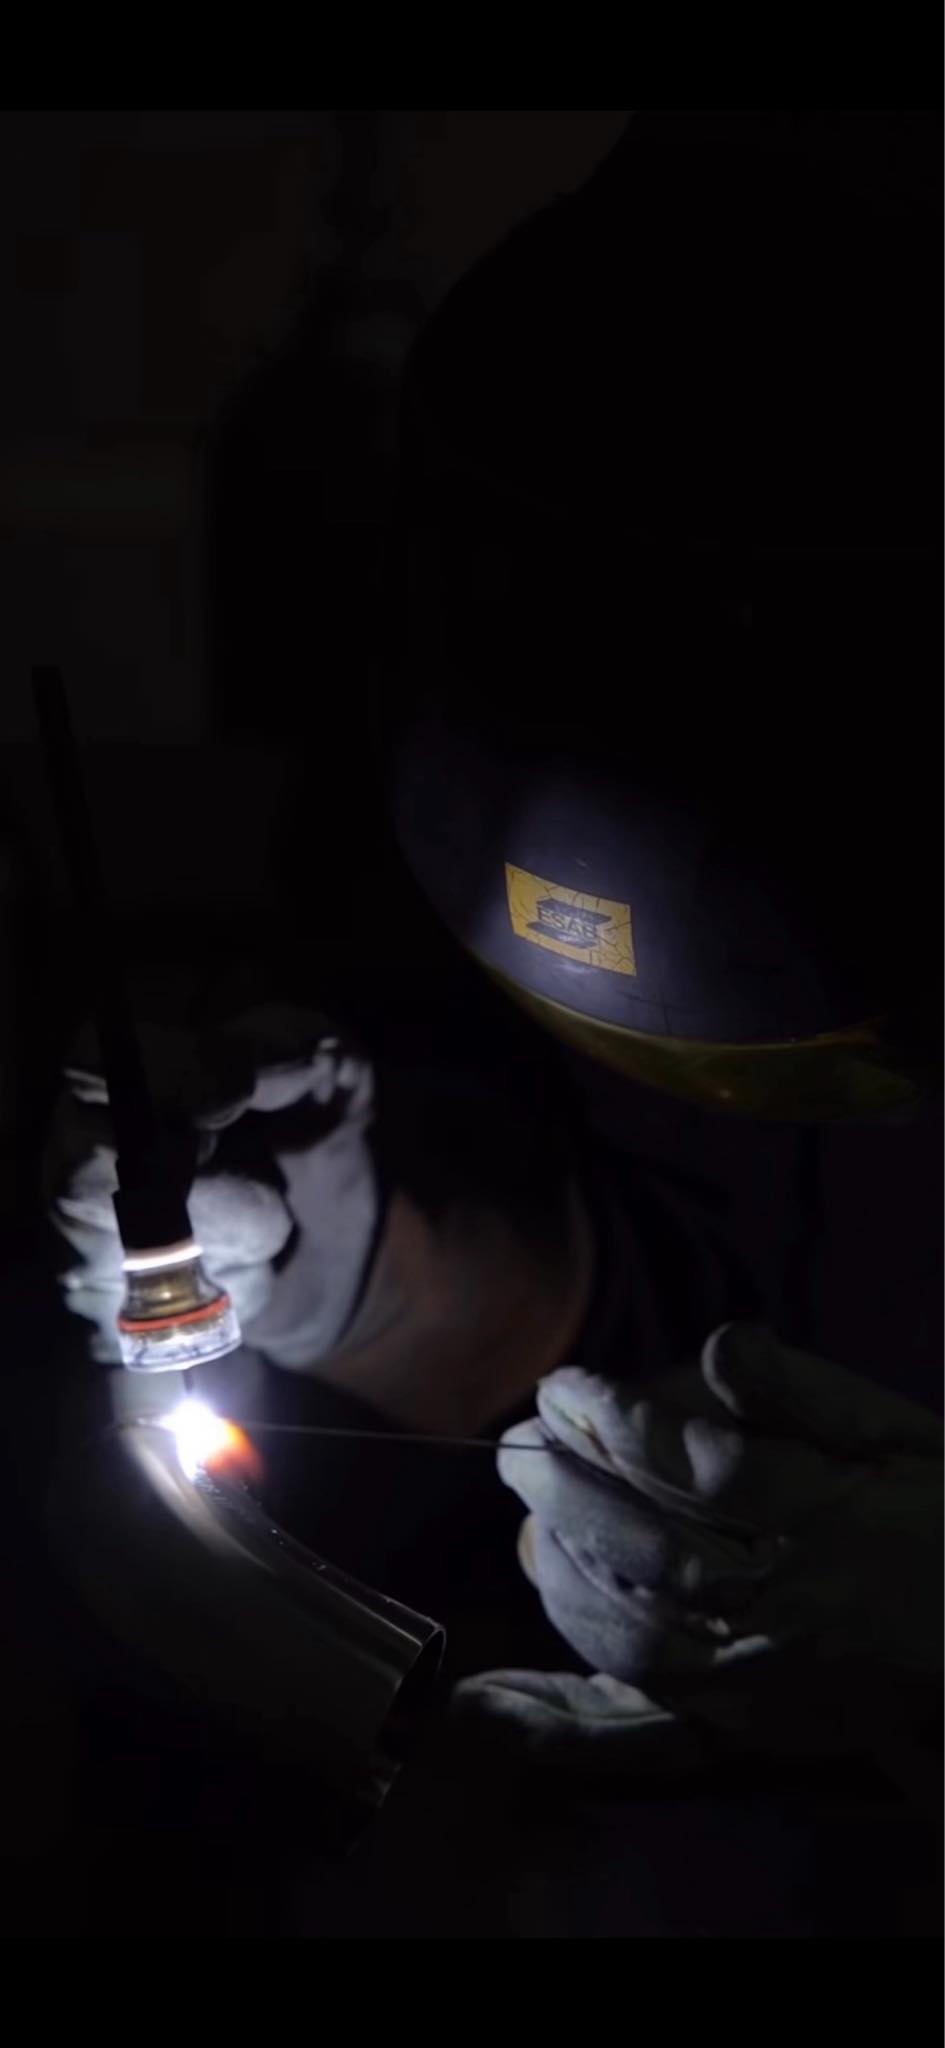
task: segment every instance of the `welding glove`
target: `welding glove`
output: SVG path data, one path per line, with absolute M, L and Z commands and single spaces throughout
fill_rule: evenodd
M 192 1126 L 197 1168 L 187 1202 L 208 1273 L 229 1292 L 246 1338 L 276 1364 L 307 1368 L 334 1344 L 350 1319 L 374 1242 L 380 1202 L 367 1137 L 372 1112 L 373 1078 L 369 1063 L 343 1045 L 325 1020 L 302 1011 L 268 1007 L 247 1013 L 205 1041 L 168 1028 L 144 1027 L 143 1049 L 156 1100 L 166 1118 Z M 115 1322 L 122 1296 L 121 1250 L 112 1201 L 117 1182 L 105 1084 L 96 1068 L 95 1041 L 86 1028 L 70 1057 L 45 1163 L 52 1220 L 75 1254 L 62 1279 L 67 1306 L 92 1324 L 91 1352 L 104 1363 L 119 1361 Z
M 250 1013 L 203 1041 L 168 1029 L 144 1032 L 145 1059 L 165 1122 L 185 1122 L 198 1141 L 198 1167 L 189 1198 L 190 1216 L 209 1274 L 230 1293 L 248 1346 L 278 1366 L 316 1375 L 407 1427 L 431 1431 L 475 1432 L 511 1412 L 563 1355 L 584 1314 L 592 1262 L 590 1231 L 578 1194 L 565 1181 L 539 1230 L 528 1230 L 499 1193 L 464 1193 L 461 1147 L 455 1184 L 429 1211 L 394 1181 L 383 1200 L 371 1139 L 375 1086 L 370 1066 L 319 1019 L 301 1012 L 269 1009 Z M 64 1276 L 66 1304 L 93 1324 L 92 1355 L 117 1363 L 116 1319 L 122 1294 L 121 1253 L 111 1201 L 117 1179 L 106 1092 L 87 1040 L 71 1057 L 46 1163 L 52 1220 L 76 1254 Z M 449 1148 L 449 1117 L 437 1098 L 427 1114 Z
M 903 1782 L 921 1778 L 930 1735 L 938 1750 L 942 1653 L 942 1429 L 936 1417 L 832 1365 L 789 1348 L 754 1325 L 728 1325 L 709 1337 L 697 1368 L 678 1371 L 647 1392 L 610 1384 L 568 1367 L 538 1387 L 538 1416 L 506 1433 L 499 1456 L 500 1475 L 529 1507 L 519 1554 L 553 1625 L 598 1675 L 495 1672 L 457 1688 L 456 1707 L 534 1758 L 646 1772 L 661 1749 L 684 1756 L 700 1738 L 714 1748 L 796 1755 L 870 1754 Z

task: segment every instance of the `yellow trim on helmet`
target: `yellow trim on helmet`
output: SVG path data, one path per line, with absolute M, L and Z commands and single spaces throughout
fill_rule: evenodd
M 489 964 L 487 971 L 536 1021 L 579 1050 L 635 1079 L 702 1105 L 775 1120 L 809 1120 L 882 1115 L 916 1100 L 919 1091 L 911 1080 L 884 1062 L 881 1020 L 872 1020 L 807 1039 L 750 1043 L 712 1043 L 644 1033 L 581 1013 L 523 986 Z

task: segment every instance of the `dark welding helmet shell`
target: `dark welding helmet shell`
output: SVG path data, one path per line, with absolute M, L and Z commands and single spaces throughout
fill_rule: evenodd
M 681 116 L 635 129 L 588 187 L 520 230 L 457 289 L 421 338 L 408 380 L 403 427 L 411 610 L 390 759 L 394 820 L 410 866 L 457 936 L 548 1028 L 631 1075 L 707 1103 L 769 1116 L 831 1116 L 893 1110 L 913 1097 L 937 1011 L 925 831 L 939 804 L 930 779 L 932 701 L 937 517 L 926 426 L 938 332 L 928 262 L 935 208 L 925 129 L 890 114 L 870 132 L 776 115 L 693 130 Z

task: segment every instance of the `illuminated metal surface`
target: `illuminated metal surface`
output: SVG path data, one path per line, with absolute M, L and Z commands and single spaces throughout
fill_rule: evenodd
M 208 1714 L 242 1724 L 257 1745 L 288 1757 L 326 1786 L 326 1797 L 349 1813 L 354 1826 L 384 1800 L 436 1678 L 445 1642 L 438 1624 L 350 1578 L 309 1551 L 275 1523 L 244 1483 L 215 1468 L 224 1433 L 244 1434 L 204 1404 L 202 1417 L 184 1400 L 145 1420 L 120 1420 L 63 1467 L 56 1490 L 53 1519 L 62 1561 L 110 1632 L 165 1673 Z M 144 1393 L 149 1382 L 115 1375 L 128 1393 Z M 180 1408 L 191 1410 L 182 1428 Z

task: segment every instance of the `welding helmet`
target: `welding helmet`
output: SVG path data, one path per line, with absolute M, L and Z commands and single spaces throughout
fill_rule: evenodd
M 415 875 L 464 946 L 552 1032 L 631 1076 L 707 1104 L 778 1118 L 886 1113 L 912 1101 L 939 1051 L 936 815 L 939 805 L 938 467 L 928 428 L 940 373 L 938 153 L 921 114 L 639 116 L 590 184 L 521 228 L 457 287 L 420 338 L 406 385 L 403 445 L 409 611 L 390 744 L 390 791 L 399 841 Z

